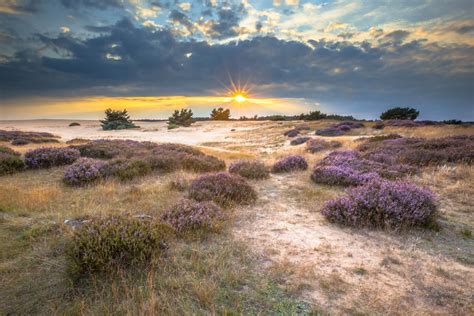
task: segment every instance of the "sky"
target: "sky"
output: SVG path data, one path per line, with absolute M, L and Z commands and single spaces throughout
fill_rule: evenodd
M 192 1 L 170 0 L 0 0 L 0 119 L 69 118 L 97 119 L 101 117 L 105 108 L 127 108 L 133 118 L 166 118 L 175 108 L 188 107 L 198 116 L 207 116 L 211 108 L 219 106 L 231 108 L 232 117 L 279 114 L 291 115 L 314 110 L 371 119 L 377 118 L 383 110 L 393 106 L 414 107 L 421 111 L 420 119 L 451 119 L 474 120 L 474 1 L 470 0 L 357 0 L 309 1 L 299 0 L 226 1 L 212 0 Z M 246 102 L 234 102 L 235 90 L 245 90 Z

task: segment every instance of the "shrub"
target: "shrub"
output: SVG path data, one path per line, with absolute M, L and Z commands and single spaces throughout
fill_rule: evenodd
M 76 149 L 72 148 L 62 148 L 46 147 L 36 148 L 38 149 L 29 150 L 25 155 L 25 164 L 30 168 L 47 168 L 55 166 L 65 165 L 70 164 L 77 160 L 80 156 L 80 152 Z
M 400 230 L 416 226 L 425 226 L 433 224 L 437 213 L 434 194 L 427 189 L 419 187 L 414 184 L 400 181 L 374 180 L 362 186 L 353 188 L 347 191 L 347 195 L 330 201 L 325 204 L 321 212 L 329 221 L 355 227 L 363 227 Z
M 188 127 L 193 123 L 194 123 L 193 117 L 193 113 L 191 109 L 183 109 L 179 110 L 175 110 L 171 116 L 169 117 L 168 124 L 168 128 L 179 127 L 179 126 Z
M 310 121 L 315 120 L 319 120 L 327 118 L 327 116 L 326 114 L 319 111 L 311 111 L 307 114 L 301 114 L 300 117 L 301 120 L 305 120 Z
M 385 126 L 383 122 L 379 121 L 377 122 L 373 125 L 373 129 L 377 129 L 379 130 L 384 129 Z
M 372 136 L 374 137 L 359 138 L 358 140 L 362 141 L 371 142 L 377 142 L 385 140 L 392 139 L 402 138 L 402 136 L 398 134 L 392 133 L 390 134 L 382 135 Z
M 299 131 L 300 131 L 307 130 L 305 131 L 311 130 L 310 126 L 306 125 L 298 125 L 300 126 L 296 126 L 295 129 Z
M 230 118 L 230 111 L 229 109 L 225 109 L 225 110 L 221 107 L 217 109 L 213 109 L 211 112 L 210 117 L 212 120 L 229 120 Z
M 411 128 L 421 126 L 418 122 L 410 120 L 387 120 L 389 121 L 385 121 L 384 124 L 386 126 L 396 127 Z
M 292 146 L 299 145 L 305 143 L 312 138 L 308 137 L 298 137 L 298 138 L 291 140 L 290 145 L 294 145 Z
M 279 160 L 274 164 L 272 168 L 272 172 L 276 173 L 293 172 L 291 171 L 305 170 L 309 167 L 304 157 L 297 155 L 290 155 Z
M 29 143 L 46 143 L 59 142 L 57 138 L 59 137 L 49 133 L 41 132 L 34 132 L 12 131 L 0 130 L 0 141 L 10 141 L 21 142 L 22 144 Z
M 254 189 L 247 183 L 243 177 L 236 175 L 234 175 L 224 172 L 212 173 L 203 175 L 192 181 L 189 191 L 190 197 L 198 201 L 213 201 L 222 206 L 228 206 L 234 204 L 251 204 L 257 199 L 257 195 Z
M 215 232 L 220 230 L 222 223 L 225 219 L 223 211 L 215 203 L 207 201 L 199 202 L 191 200 L 182 200 L 170 208 L 162 215 L 161 219 L 166 223 L 170 224 L 179 233 L 190 231 L 202 231 L 206 232 L 210 231 Z
M 66 170 L 63 179 L 64 183 L 73 186 L 78 186 L 90 184 L 104 177 L 103 170 L 105 164 L 103 161 L 86 158 L 81 158 L 75 162 L 70 166 Z
M 103 130 L 117 130 L 122 129 L 139 128 L 131 120 L 126 109 L 122 110 L 123 111 L 117 110 L 113 110 L 109 108 L 104 111 L 106 116 L 104 120 L 101 120 L 101 125 Z
M 85 223 L 75 231 L 69 244 L 66 251 L 70 264 L 70 271 L 74 273 L 82 273 L 105 272 L 120 267 L 147 263 L 154 255 L 158 255 L 167 248 L 166 242 L 172 235 L 172 229 L 167 225 L 156 222 L 152 220 L 134 218 L 122 216 L 114 216 L 110 217 L 97 219 Z
M 284 133 L 284 136 L 287 136 L 291 138 L 295 137 L 300 134 L 300 131 L 296 129 L 291 129 L 293 130 L 289 130 Z
M 7 147 L 0 147 L 0 175 L 12 174 L 17 172 L 23 170 L 25 166 L 23 161 L 20 157 L 19 154 L 13 151 L 13 153 L 6 149 L 5 148 Z
M 348 126 L 349 130 L 352 129 L 363 128 L 364 126 L 365 125 L 359 122 L 348 121 L 344 121 L 333 125 L 333 127 L 338 128 L 344 127 L 346 129 Z
M 173 178 L 169 183 L 169 185 L 170 189 L 180 191 L 182 192 L 188 190 L 190 186 L 190 181 L 187 179 L 183 177 L 175 177 L 177 178 Z
M 107 177 L 117 177 L 122 181 L 131 180 L 137 177 L 143 176 L 151 172 L 151 167 L 149 163 L 145 161 L 137 159 L 117 159 L 106 163 L 102 169 L 103 174 Z
M 403 108 L 399 107 L 397 107 L 389 109 L 381 114 L 380 118 L 383 120 L 414 120 L 418 117 L 419 113 L 416 109 L 407 107 Z
M 101 139 L 97 140 L 93 140 L 85 144 L 70 146 L 80 151 L 81 156 L 85 157 L 103 159 L 109 159 L 114 158 L 118 156 L 126 157 L 130 157 L 144 154 L 149 151 L 157 144 L 153 144 L 145 142 L 139 142 L 131 140 L 114 140 Z
M 69 128 L 70 127 L 80 126 L 81 124 L 77 122 L 72 122 L 69 124 Z
M 320 183 L 330 185 L 353 186 L 360 185 L 364 184 L 373 179 L 378 179 L 379 175 L 374 172 L 366 172 L 368 173 L 359 172 L 348 166 L 316 166 L 313 171 L 311 178 L 315 183 Z
M 450 120 L 446 120 L 442 121 L 442 123 L 450 125 L 459 125 L 463 124 L 463 121 L 461 120 L 452 119 Z
M 4 146 L 0 146 L 0 153 L 5 154 L 7 154 L 11 155 L 20 156 L 20 153 L 19 153 L 8 147 Z
M 245 160 L 241 160 L 243 161 L 239 161 L 232 163 L 229 167 L 229 172 L 233 174 L 237 174 L 243 177 L 250 179 L 264 179 L 269 177 L 269 171 L 267 167 L 261 162 L 257 161 Z
M 323 129 L 318 129 L 315 134 L 321 136 L 340 136 L 344 134 L 344 131 L 338 128 L 332 127 L 333 126 Z
M 306 144 L 306 151 L 311 152 L 309 153 L 314 153 L 325 150 L 338 148 L 342 146 L 341 142 L 335 141 L 326 141 L 322 139 L 310 139 Z
M 11 141 L 11 144 L 14 145 L 18 146 L 23 145 L 29 144 L 29 141 L 27 139 L 23 138 L 19 138 L 21 137 L 17 138 L 16 138 Z

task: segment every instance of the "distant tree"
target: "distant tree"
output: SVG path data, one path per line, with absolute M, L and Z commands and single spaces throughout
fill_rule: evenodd
M 381 114 L 380 118 L 383 120 L 414 120 L 418 117 L 419 113 L 416 109 L 407 107 L 403 108 L 399 107 L 397 107 L 389 109 Z
M 188 127 L 194 122 L 192 109 L 182 109 L 180 110 L 175 110 L 168 120 L 168 129 L 171 129 L 179 127 L 179 126 Z
M 217 109 L 213 109 L 211 112 L 210 117 L 212 120 L 229 120 L 230 116 L 230 110 L 228 109 L 224 109 L 221 107 Z
M 299 119 L 311 121 L 312 120 L 319 120 L 327 118 L 327 116 L 326 114 L 319 111 L 311 111 L 307 114 L 301 114 Z
M 442 123 L 452 125 L 459 125 L 463 124 L 463 121 L 455 119 L 449 119 L 451 120 L 446 120 L 442 121 Z
M 105 119 L 100 121 L 103 129 L 104 130 L 116 130 L 120 129 L 139 128 L 131 120 L 126 109 L 122 110 L 123 111 L 117 110 L 113 110 L 109 108 L 105 110 Z

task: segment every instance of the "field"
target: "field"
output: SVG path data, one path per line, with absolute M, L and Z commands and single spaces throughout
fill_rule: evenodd
M 138 122 L 140 129 L 102 132 L 97 121 L 79 121 L 80 126 L 68 127 L 69 121 L 46 121 L 0 122 L 0 130 L 18 129 L 23 131 L 48 132 L 61 137 L 57 143 L 13 146 L 7 141 L 0 144 L 22 153 L 40 146 L 67 147 L 72 143 L 81 144 L 93 139 L 124 139 L 192 145 L 204 153 L 224 160 L 227 166 L 240 159 L 257 158 L 270 167 L 281 157 L 292 154 L 303 155 L 309 166 L 308 170 L 285 173 L 271 173 L 269 179 L 247 180 L 257 193 L 257 201 L 250 205 L 235 205 L 227 209 L 228 219 L 220 232 L 172 239 L 165 255 L 156 257 L 144 267 L 121 268 L 116 273 L 94 274 L 77 280 L 70 277 L 65 249 L 75 230 L 64 221 L 120 214 L 158 217 L 188 193 L 172 188 L 175 180 L 189 181 L 199 176 L 196 172 L 181 170 L 169 173 L 152 172 L 128 181 L 109 179 L 83 187 L 66 186 L 62 180 L 67 165 L 0 176 L 0 314 L 124 314 L 131 315 L 222 314 L 301 315 L 316 314 L 470 315 L 474 313 L 474 244 L 472 234 L 474 227 L 474 168 L 468 163 L 451 163 L 421 167 L 421 172 L 408 178 L 415 184 L 428 187 L 435 193 L 439 217 L 435 229 L 416 228 L 404 231 L 348 227 L 329 222 L 319 211 L 326 202 L 344 194 L 344 187 L 313 183 L 310 179 L 313 166 L 333 150 L 308 153 L 304 144 L 293 146 L 283 133 L 299 125 L 309 126 L 300 134 L 318 138 L 313 132 L 336 122 L 328 120 L 306 122 L 298 121 L 272 122 L 196 122 L 192 127 L 167 130 L 164 122 Z M 458 125 L 372 128 L 373 123 L 364 123 L 365 127 L 351 130 L 342 136 L 323 138 L 341 142 L 340 150 L 354 149 L 362 143 L 358 138 L 396 133 L 404 137 L 421 137 L 429 139 L 460 135 L 474 135 L 474 126 Z

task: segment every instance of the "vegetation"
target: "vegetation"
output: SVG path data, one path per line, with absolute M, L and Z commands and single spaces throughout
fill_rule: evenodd
M 81 124 L 77 122 L 72 122 L 69 124 L 69 128 L 70 127 L 80 126 Z
M 117 110 L 113 110 L 109 108 L 105 110 L 105 119 L 101 121 L 101 125 L 103 130 L 118 130 L 122 129 L 139 128 L 132 121 L 126 109 L 122 110 L 123 111 Z
M 262 162 L 254 160 L 242 160 L 232 163 L 229 167 L 229 172 L 233 174 L 237 174 L 245 178 L 252 179 L 264 179 L 269 177 L 269 171 L 267 167 Z
M 422 188 L 410 183 L 398 181 L 374 180 L 363 186 L 354 188 L 348 191 L 347 195 L 330 201 L 326 203 L 321 212 L 330 221 L 350 226 L 400 230 L 418 226 L 425 226 L 432 225 L 437 215 L 437 209 L 435 203 L 435 196 L 429 189 Z
M 191 126 L 192 123 L 194 123 L 193 117 L 193 113 L 191 109 L 182 109 L 180 110 L 175 110 L 168 120 L 168 129 L 171 129 L 176 128 L 181 126 L 183 127 L 187 127 Z
M 316 139 L 312 138 L 306 142 L 306 151 L 312 153 L 320 152 L 321 151 L 330 149 L 334 149 L 338 148 L 342 146 L 342 143 L 341 143 L 337 141 L 326 141 L 322 139 Z
M 312 138 L 305 136 L 303 137 L 299 137 L 290 141 L 290 145 L 294 146 L 297 145 L 303 144 L 310 140 Z
M 289 130 L 285 132 L 284 131 L 284 136 L 286 136 L 292 138 L 298 136 L 300 133 L 301 132 L 297 129 L 292 129 L 290 130 Z
M 272 170 L 273 173 L 281 173 L 297 171 L 301 170 L 305 170 L 309 167 L 304 157 L 299 155 L 291 155 L 280 159 L 273 165 Z
M 195 231 L 204 232 L 217 232 L 221 230 L 222 224 L 226 217 L 220 207 L 212 202 L 207 201 L 199 202 L 185 199 L 180 201 L 164 212 L 161 218 L 163 221 L 171 225 L 178 233 L 191 232 L 189 231 L 197 232 Z
M 42 132 L 32 132 L 16 131 L 12 131 L 0 130 L 0 141 L 6 141 L 10 142 L 14 145 L 23 145 L 31 143 L 55 143 L 59 142 L 58 137 L 50 133 Z
M 28 168 L 46 168 L 63 165 L 67 165 L 72 163 L 80 157 L 80 153 L 77 149 L 71 148 L 42 147 L 30 150 L 25 153 L 25 163 Z
M 419 113 L 416 109 L 407 107 L 402 108 L 400 107 L 396 107 L 387 110 L 380 115 L 380 119 L 385 120 L 414 120 L 418 117 Z
M 74 163 L 66 169 L 63 179 L 64 183 L 73 186 L 80 186 L 90 184 L 95 182 L 100 179 L 104 177 L 103 171 L 105 164 L 103 161 L 89 158 L 81 158 Z
M 198 201 L 213 201 L 219 205 L 224 206 L 231 206 L 235 204 L 252 204 L 257 198 L 257 194 L 253 188 L 248 184 L 244 178 L 237 175 L 230 174 L 225 172 L 218 173 L 212 173 L 203 175 L 195 179 L 191 184 L 189 191 L 190 197 Z
M 70 262 L 69 270 L 73 274 L 78 274 L 100 272 L 110 272 L 115 271 L 120 267 L 126 267 L 133 265 L 148 263 L 154 255 L 158 255 L 167 248 L 167 242 L 172 235 L 172 230 L 166 225 L 151 220 L 122 216 L 111 216 L 113 217 L 100 218 L 84 223 L 80 228 L 75 231 L 66 251 Z
M 229 109 L 225 109 L 221 107 L 217 109 L 213 109 L 211 112 L 210 117 L 212 120 L 229 120 L 230 118 L 230 111 Z
M 25 165 L 23 161 L 20 157 L 19 154 L 10 149 L 6 147 L 0 147 L 0 176 L 8 174 L 12 174 L 20 171 L 24 169 Z

